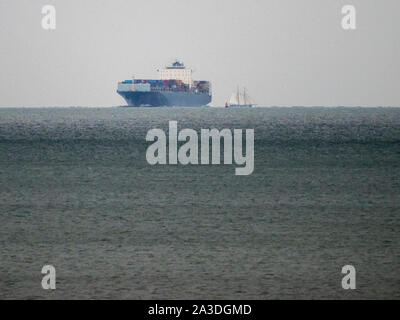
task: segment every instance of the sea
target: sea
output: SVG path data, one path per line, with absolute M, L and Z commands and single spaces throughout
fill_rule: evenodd
M 279 107 L 239 109 L 211 108 L 93 108 L 72 107 L 68 108 L 0 108 L 0 299 L 400 299 L 400 108 L 324 107 Z M 145 138 L 149 129 L 160 128 L 167 131 L 170 120 L 177 121 L 178 129 L 254 129 L 254 172 L 246 176 L 235 175 L 235 164 L 205 165 L 150 165 L 145 158 L 149 144 Z M 54 266 L 56 273 L 56 290 L 42 289 L 42 268 L 46 265 Z M 354 266 L 356 288 L 344 290 L 342 268 L 347 265 Z

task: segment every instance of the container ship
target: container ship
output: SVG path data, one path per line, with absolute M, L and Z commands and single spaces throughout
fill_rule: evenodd
M 172 106 L 198 107 L 206 105 L 212 101 L 211 86 L 210 81 L 192 81 L 192 70 L 185 67 L 182 62 L 176 61 L 170 65 L 163 69 L 159 69 L 159 79 L 155 80 L 143 79 L 138 79 L 126 80 L 118 83 L 117 93 L 121 95 L 130 107 L 149 107 Z

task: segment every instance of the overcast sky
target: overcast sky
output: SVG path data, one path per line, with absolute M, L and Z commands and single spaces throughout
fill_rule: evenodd
M 174 58 L 178 58 L 195 70 L 193 77 L 198 80 L 210 80 L 213 88 L 213 105 L 223 105 L 237 85 L 243 85 L 259 105 L 271 106 L 314 105 L 400 106 L 400 0 L 328 0 L 241 0 L 78 0 L 0 0 L 0 106 L 123 106 L 125 102 L 116 92 L 117 82 L 133 75 L 137 78 L 159 78 L 156 69 L 167 64 Z M 357 12 L 357 31 L 344 31 L 341 26 L 341 7 L 346 4 L 355 5 Z M 55 5 L 57 15 L 57 27 L 55 31 L 46 31 L 41 28 L 42 6 L 47 4 Z

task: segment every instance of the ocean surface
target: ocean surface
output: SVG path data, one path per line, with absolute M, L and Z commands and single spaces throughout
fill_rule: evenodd
M 400 298 L 400 108 L 294 108 L 239 109 L 209 108 L 0 108 L 0 299 L 79 299 L 311 299 Z M 235 165 L 148 165 L 145 155 L 149 143 L 145 141 L 146 132 L 153 128 L 168 129 L 168 120 L 178 120 L 178 128 L 255 129 L 255 167 L 252 176 L 235 176 Z M 57 290 L 43 290 L 41 268 L 49 263 L 56 268 Z M 357 269 L 356 290 L 342 290 L 343 265 L 352 265 Z

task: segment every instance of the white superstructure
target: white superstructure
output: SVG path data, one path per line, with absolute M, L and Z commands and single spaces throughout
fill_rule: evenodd
M 180 80 L 191 87 L 192 85 L 192 70 L 185 67 L 184 64 L 178 61 L 175 61 L 172 65 L 163 69 L 158 69 L 159 75 L 161 80 Z

